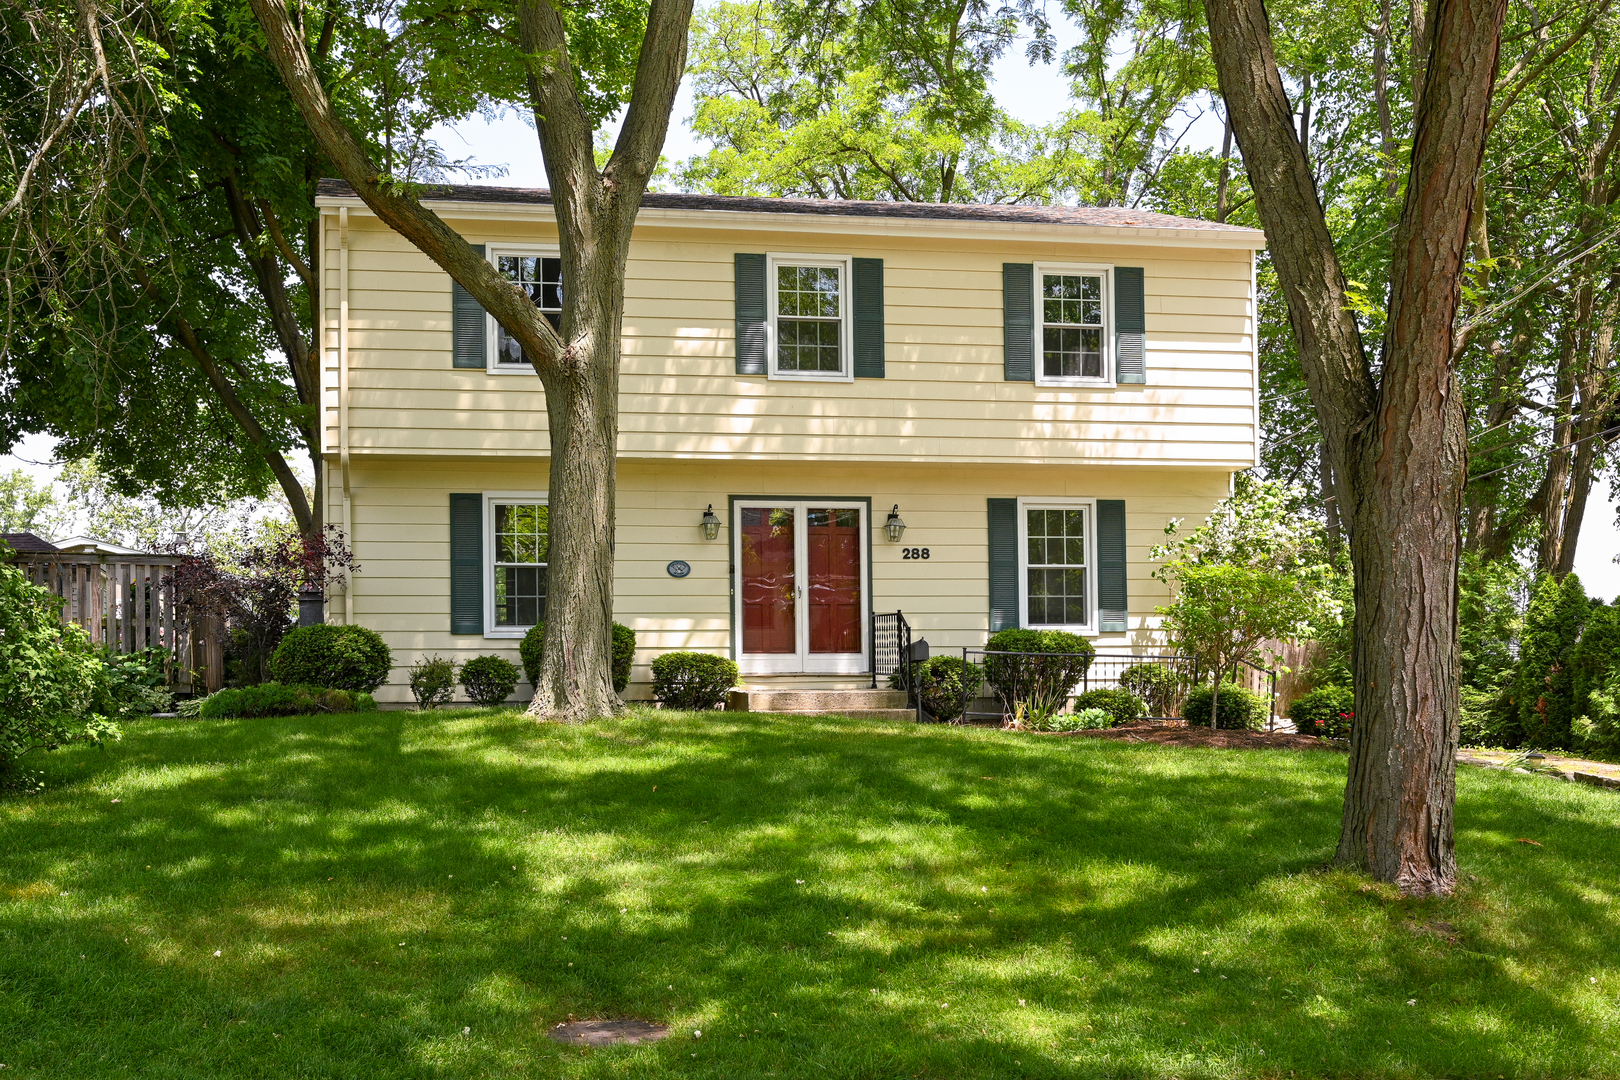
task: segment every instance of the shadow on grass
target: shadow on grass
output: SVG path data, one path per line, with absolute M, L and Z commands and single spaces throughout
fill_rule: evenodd
M 1344 758 L 1333 754 L 1184 750 L 819 718 L 638 714 L 615 724 L 543 728 L 503 713 L 381 714 L 299 720 L 141 724 L 110 755 L 79 749 L 49 759 L 52 787 L 42 798 L 0 805 L 0 1035 L 9 1075 L 277 1076 L 682 1075 L 752 1076 L 1475 1075 L 1620 1071 L 1611 1051 L 1619 937 L 1611 893 L 1617 846 L 1609 795 L 1536 779 L 1466 772 L 1459 781 L 1462 867 L 1476 879 L 1449 902 L 1402 902 L 1355 878 L 1318 871 L 1335 840 Z M 678 1036 L 655 1046 L 582 1052 L 546 1042 L 545 1028 L 566 1018 L 622 1015 L 672 1022 Z

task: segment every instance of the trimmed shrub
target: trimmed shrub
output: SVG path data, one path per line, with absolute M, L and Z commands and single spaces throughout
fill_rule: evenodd
M 408 683 L 419 710 L 426 710 L 451 701 L 456 683 L 457 667 L 454 660 L 435 655 L 422 658 L 409 669 Z
M 1009 714 L 1029 718 L 1050 716 L 1060 710 L 1091 664 L 1095 651 L 1090 643 L 1078 635 L 1064 631 L 1019 629 L 999 631 L 988 638 L 984 669 L 985 677 Z M 1032 655 L 1000 655 L 996 654 L 1036 654 Z
M 1076 713 L 1090 709 L 1101 709 L 1111 717 L 1110 727 L 1127 724 L 1146 715 L 1146 704 L 1135 694 L 1125 689 L 1096 689 L 1077 695 L 1074 700 L 1073 708 Z
M 684 651 L 667 653 L 655 659 L 652 664 L 653 688 L 656 699 L 668 709 L 710 710 L 723 701 L 730 689 L 738 683 L 739 671 L 736 663 L 726 658 L 708 653 Z
M 1133 665 L 1119 675 L 1118 686 L 1142 699 L 1147 711 L 1146 715 L 1165 717 L 1175 715 L 1182 689 L 1180 676 L 1168 666 L 1155 663 Z
M 519 675 L 518 667 L 500 656 L 486 655 L 468 660 L 461 668 L 460 683 L 466 690 L 469 698 L 476 704 L 486 707 L 499 705 L 509 697 L 515 688 Z
M 374 698 L 365 692 L 268 682 L 257 686 L 224 689 L 202 700 L 198 712 L 202 719 L 252 718 L 350 712 L 372 712 L 378 709 Z
M 292 630 L 283 637 L 270 662 L 270 672 L 275 681 L 285 684 L 318 686 L 369 693 L 374 691 L 386 680 L 392 665 L 392 652 L 375 631 L 353 624 L 317 624 Z
M 978 696 L 984 677 L 978 666 L 959 657 L 943 655 L 918 663 L 915 667 L 917 688 L 924 711 L 938 721 L 953 722 L 961 718 L 973 700 Z
M 627 687 L 636 645 L 636 636 L 633 630 L 615 622 L 612 626 L 611 660 L 613 685 L 616 693 L 622 693 Z M 541 662 L 545 624 L 541 623 L 531 628 L 525 635 L 520 644 L 520 656 L 525 674 L 531 686 L 536 686 Z
M 636 643 L 636 634 L 632 629 L 617 623 L 612 623 L 612 677 L 615 692 L 622 694 L 628 684 Z
M 1229 730 L 1257 730 L 1263 727 L 1269 712 L 1269 702 L 1264 696 L 1233 684 L 1224 684 L 1220 687 L 1218 728 Z M 1183 710 L 1185 721 L 1192 726 L 1209 726 L 1211 714 L 1213 691 L 1210 686 L 1199 686 L 1189 692 Z
M 1338 686 L 1325 686 L 1312 691 L 1293 702 L 1288 713 L 1299 734 L 1317 736 L 1344 737 L 1332 733 L 1342 728 L 1347 731 L 1348 723 L 1340 720 L 1340 714 L 1354 715 L 1354 698 L 1352 689 Z

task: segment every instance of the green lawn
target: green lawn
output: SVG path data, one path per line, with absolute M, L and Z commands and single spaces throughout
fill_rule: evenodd
M 1345 757 L 1335 753 L 1187 751 L 1093 740 L 823 718 L 635 713 L 620 722 L 571 728 L 535 726 L 512 714 L 458 712 L 236 722 L 144 720 L 108 752 L 82 747 L 44 757 L 46 794 L 0 802 L 0 1061 L 4 1077 L 613 1077 L 1584 1076 L 1620 1076 L 1620 795 L 1542 778 L 1466 769 L 1459 775 L 1458 842 L 1465 887 L 1448 902 L 1403 902 L 1355 877 L 1319 871 L 1334 844 Z M 676 1035 L 658 1045 L 584 1050 L 549 1043 L 544 1032 L 562 1019 L 629 1016 L 670 1022 Z

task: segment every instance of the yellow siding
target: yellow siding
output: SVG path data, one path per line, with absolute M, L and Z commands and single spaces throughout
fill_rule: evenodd
M 1155 607 L 1165 601 L 1164 587 L 1152 578 L 1148 554 L 1171 517 L 1199 520 L 1228 491 L 1229 471 L 1220 468 L 1008 465 L 820 464 L 623 459 L 619 466 L 615 618 L 639 633 L 631 697 L 647 697 L 648 663 L 662 651 L 678 649 L 730 650 L 729 531 L 713 542 L 702 539 L 697 520 L 711 502 L 730 528 L 729 495 L 871 498 L 876 525 L 896 502 L 909 526 L 903 545 L 888 544 L 878 532 L 872 542 L 872 607 L 879 612 L 900 609 L 936 649 L 983 645 L 988 624 L 987 497 L 1118 497 L 1126 500 L 1130 613 L 1128 633 L 1096 636 L 1098 645 L 1148 644 L 1155 640 Z M 425 653 L 464 659 L 487 652 L 517 659 L 517 641 L 450 635 L 448 497 L 451 492 L 545 490 L 547 474 L 544 460 L 359 459 L 351 472 L 352 541 L 362 568 L 350 587 L 355 621 L 380 631 L 395 651 L 395 672 L 378 697 L 393 704 L 409 701 L 404 670 Z M 664 569 L 673 558 L 691 563 L 691 576 L 674 580 Z M 901 546 L 931 548 L 928 562 L 901 560 Z M 336 475 L 329 477 L 330 520 L 336 520 L 341 487 Z M 334 617 L 343 611 L 344 597 L 332 597 Z
M 1063 241 L 1064 229 L 1052 227 L 1049 239 L 879 235 L 869 226 L 825 219 L 791 220 L 770 231 L 708 230 L 696 212 L 691 225 L 641 226 L 632 244 L 626 282 L 620 452 L 627 459 L 710 459 L 1013 463 L 1249 466 L 1253 463 L 1255 433 L 1251 253 L 1243 249 Z M 365 214 L 351 211 L 349 229 L 349 445 L 354 455 L 545 456 L 547 444 L 543 393 L 535 376 L 451 369 L 450 279 L 406 241 Z M 739 251 L 801 251 L 885 259 L 887 378 L 849 383 L 775 381 L 734 375 L 733 255 Z M 1145 267 L 1149 383 L 1109 389 L 1045 388 L 1002 378 L 1002 262 L 1065 261 Z M 343 294 L 335 211 L 326 212 L 325 442 L 329 452 L 338 448 L 338 305 Z M 505 220 L 488 215 L 449 222 L 472 242 L 545 243 L 555 234 L 538 209 L 514 208 Z

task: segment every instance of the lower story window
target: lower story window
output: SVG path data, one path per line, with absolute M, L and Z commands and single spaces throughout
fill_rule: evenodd
M 527 628 L 545 620 L 547 590 L 547 566 L 549 554 L 548 507 L 545 503 L 494 501 L 493 506 L 493 601 L 495 626 L 505 628 Z
M 1087 508 L 1082 506 L 1058 507 L 1025 507 L 1025 588 L 1026 624 L 1030 626 L 1082 626 L 1089 624 L 1088 577 Z

